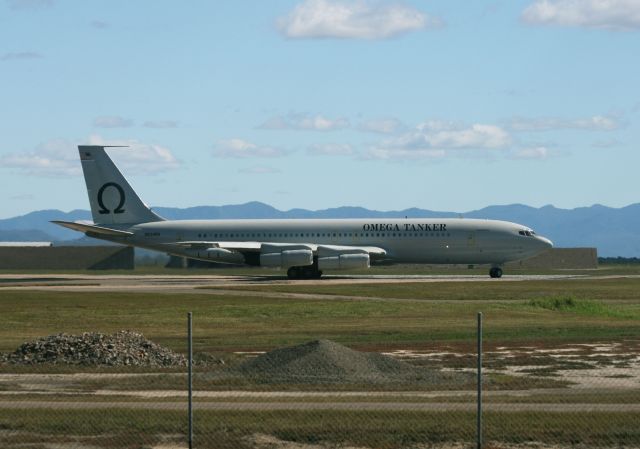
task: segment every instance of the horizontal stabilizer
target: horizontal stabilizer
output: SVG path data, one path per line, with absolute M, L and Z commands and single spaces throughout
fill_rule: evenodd
M 125 237 L 133 235 L 132 232 L 117 230 L 94 225 L 87 224 L 83 223 L 62 221 L 54 220 L 52 223 L 77 231 L 86 233 L 87 232 L 104 235 Z

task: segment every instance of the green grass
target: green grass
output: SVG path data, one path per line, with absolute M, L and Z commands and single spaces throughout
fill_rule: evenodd
M 397 412 L 319 411 L 220 412 L 196 410 L 194 415 L 196 448 L 252 448 L 250 436 L 257 434 L 273 435 L 283 440 L 309 444 L 329 443 L 390 449 L 398 449 L 423 443 L 435 443 L 447 441 L 473 442 L 475 432 L 475 414 L 466 412 Z M 94 412 L 83 410 L 22 410 L 0 411 L 0 444 L 7 449 L 30 443 L 56 442 L 61 443 L 82 442 L 101 447 L 147 448 L 163 440 L 185 443 L 186 424 L 185 413 L 168 411 L 112 409 L 107 414 L 97 408 Z M 640 441 L 639 415 L 635 413 L 544 413 L 517 412 L 513 413 L 484 413 L 485 441 L 520 443 L 531 441 L 569 445 L 580 442 L 584 447 L 592 447 L 633 445 Z
M 0 290 L 0 351 L 11 351 L 24 341 L 54 333 L 108 332 L 129 328 L 144 333 L 146 337 L 180 352 L 186 352 L 186 312 L 194 312 L 194 351 L 211 353 L 232 363 L 237 358 L 230 351 L 274 348 L 318 338 L 329 338 L 358 349 L 409 348 L 440 348 L 472 354 L 475 346 L 476 311 L 483 311 L 486 349 L 500 345 L 521 346 L 532 344 L 542 346 L 637 339 L 640 334 L 640 279 L 622 278 L 615 279 L 469 283 L 465 282 L 358 285 L 297 285 L 244 287 L 231 294 L 160 294 L 122 292 L 98 293 Z M 475 418 L 473 413 L 303 411 L 235 412 L 196 411 L 196 448 L 234 448 L 253 447 L 247 435 L 263 433 L 302 443 L 330 442 L 389 449 L 446 441 L 473 441 Z M 0 448 L 24 447 L 41 448 L 78 443 L 100 447 L 149 448 L 161 441 L 185 442 L 185 413 L 148 410 L 101 410 L 97 399 L 93 410 L 0 410 Z M 516 444 L 531 441 L 569 445 L 580 442 L 584 447 L 640 445 L 639 413 L 512 413 L 485 413 L 485 439 Z M 486 397 L 487 402 L 591 402 L 638 403 L 638 390 L 602 395 L 590 390 L 567 396 L 560 390 L 559 394 Z M 178 388 L 184 381 L 167 370 L 153 383 L 140 378 L 121 383 L 124 388 Z M 31 373 L 35 372 L 130 371 L 125 369 L 62 367 L 17 367 L 4 365 L 0 372 Z M 242 289 L 323 294 L 327 297 L 286 298 L 267 296 L 242 296 Z M 509 376 L 494 374 L 488 378 L 516 389 L 528 387 Z M 109 382 L 79 382 L 76 392 L 109 386 Z M 218 388 L 199 375 L 195 378 L 199 388 Z M 338 299 L 336 295 L 356 296 L 360 299 Z M 473 363 L 472 356 L 456 363 Z
M 110 333 L 124 329 L 140 331 L 148 338 L 181 352 L 185 352 L 186 315 L 189 310 L 194 312 L 194 351 L 199 352 L 220 352 L 242 350 L 269 349 L 319 338 L 327 338 L 361 349 L 430 347 L 435 344 L 452 343 L 474 346 L 476 311 L 483 311 L 485 319 L 485 338 L 492 343 L 543 341 L 553 344 L 632 338 L 640 336 L 640 279 L 608 279 L 596 281 L 588 280 L 521 282 L 384 284 L 380 285 L 336 285 L 250 286 L 270 291 L 321 293 L 331 295 L 322 299 L 243 296 L 241 292 L 228 295 L 188 294 L 161 294 L 118 292 L 73 292 L 0 290 L 0 351 L 10 351 L 26 340 L 61 332 L 78 333 L 90 331 Z M 367 300 L 335 299 L 335 294 L 355 295 Z M 558 298 L 570 298 L 569 303 L 554 306 Z M 365 298 L 404 298 L 404 301 Z
M 640 278 L 627 278 L 621 277 L 604 279 L 570 279 L 508 282 L 504 281 L 478 282 L 423 282 L 401 283 L 391 281 L 387 283 L 353 284 L 314 284 L 250 285 L 239 287 L 225 287 L 225 289 L 322 295 L 407 299 L 422 300 L 455 301 L 463 300 L 474 301 L 511 301 L 535 299 L 544 296 L 569 296 L 602 300 L 633 300 L 636 304 L 640 304 Z
M 528 300 L 528 305 L 535 308 L 540 308 L 553 311 L 572 313 L 588 316 L 594 316 L 616 318 L 640 319 L 640 310 L 625 310 L 613 307 L 600 301 L 577 298 L 573 296 L 551 296 Z

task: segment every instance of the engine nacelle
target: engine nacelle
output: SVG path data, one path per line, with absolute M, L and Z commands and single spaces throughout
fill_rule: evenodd
M 311 250 L 305 249 L 296 249 L 292 250 L 286 250 L 284 251 L 260 254 L 260 265 L 268 267 L 278 267 L 287 268 L 295 266 L 307 266 L 313 264 L 313 254 Z
M 356 254 L 344 254 L 327 257 L 318 257 L 318 267 L 320 270 L 327 269 L 344 270 L 364 268 L 369 268 L 370 262 L 369 254 L 358 253 Z
M 190 258 L 207 261 L 234 264 L 242 264 L 245 262 L 244 257 L 241 253 L 231 251 L 221 248 L 205 248 L 203 249 L 191 249 L 185 250 L 185 255 Z

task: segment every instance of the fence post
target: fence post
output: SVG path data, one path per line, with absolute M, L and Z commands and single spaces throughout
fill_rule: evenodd
M 188 312 L 188 445 L 189 449 L 193 449 L 193 407 L 192 396 L 193 392 L 192 377 L 193 360 L 192 341 L 192 312 Z
M 483 444 L 482 425 L 482 312 L 478 312 L 477 317 L 477 449 L 482 449 Z

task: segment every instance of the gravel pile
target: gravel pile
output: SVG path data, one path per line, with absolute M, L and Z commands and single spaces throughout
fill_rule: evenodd
M 59 334 L 41 338 L 31 342 L 24 343 L 13 352 L 3 356 L 1 361 L 16 364 L 32 365 L 37 364 L 63 364 L 117 366 L 150 366 L 155 367 L 186 366 L 187 362 L 185 357 L 146 339 L 140 333 L 128 331 L 120 331 L 110 335 L 95 333 L 85 333 L 78 335 Z
M 231 369 L 234 373 L 258 383 L 287 383 L 354 384 L 369 383 L 380 384 L 403 383 L 422 383 L 427 382 L 433 384 L 452 383 L 465 383 L 468 376 L 457 373 L 442 373 L 438 371 L 420 368 L 378 353 L 359 352 L 329 340 L 316 340 L 301 345 L 277 349 L 247 361 Z

